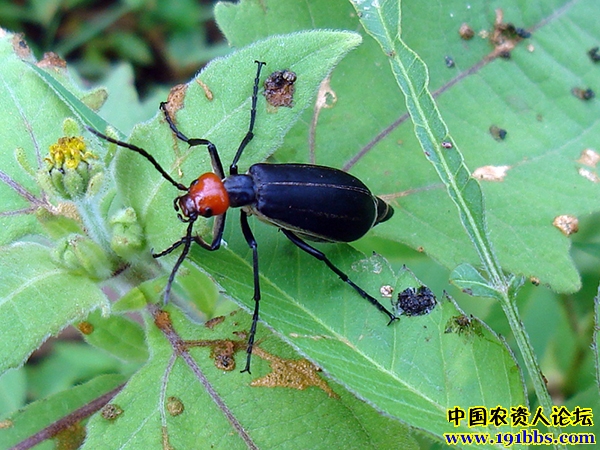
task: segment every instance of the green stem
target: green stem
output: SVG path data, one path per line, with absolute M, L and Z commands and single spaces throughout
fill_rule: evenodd
M 108 255 L 113 255 L 110 244 L 110 233 L 106 226 L 106 222 L 100 213 L 98 204 L 92 201 L 91 199 L 83 198 L 84 199 L 73 200 L 81 217 L 86 232 L 91 239 L 102 247 L 106 251 Z
M 532 382 L 538 401 L 543 408 L 546 417 L 550 419 L 552 411 L 553 403 L 549 393 L 540 367 L 536 357 L 528 335 L 521 320 L 520 319 L 516 303 L 506 295 L 501 301 L 501 305 L 509 323 L 510 327 L 523 359 Z M 561 429 L 555 426 L 550 426 L 549 430 L 556 436 L 561 433 Z M 565 446 L 556 444 L 554 448 L 566 448 Z

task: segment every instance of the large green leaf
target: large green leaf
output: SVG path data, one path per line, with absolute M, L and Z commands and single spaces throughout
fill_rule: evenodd
M 386 317 L 361 298 L 320 263 L 277 236 L 278 232 L 259 223 L 253 228 L 261 251 L 261 318 L 303 354 L 319 364 L 330 376 L 360 397 L 387 414 L 441 437 L 442 433 L 454 431 L 454 426 L 447 422 L 446 410 L 455 406 L 487 405 L 491 407 L 499 405 L 526 404 L 519 370 L 505 343 L 492 332 L 477 324 L 480 333 L 449 333 L 456 319 L 464 315 L 452 302 L 444 301 L 425 317 L 402 317 L 399 322 L 386 326 Z M 230 245 L 216 254 L 195 250 L 191 258 L 205 268 L 234 299 L 251 309 L 253 292 L 251 255 L 238 230 L 230 229 L 225 238 Z M 368 258 L 347 246 L 322 246 L 332 261 L 348 273 L 354 281 L 369 292 L 378 292 L 382 285 L 396 285 L 396 276 L 379 256 Z
M 453 2 L 403 1 L 402 39 L 428 63 L 431 89 L 453 137 L 460 148 L 471 171 L 487 165 L 511 166 L 503 182 L 483 181 L 489 230 L 502 267 L 507 271 L 538 278 L 558 291 L 572 292 L 580 287 L 579 277 L 568 254 L 571 242 L 552 225 L 554 217 L 563 214 L 583 216 L 599 209 L 590 199 L 598 196 L 599 185 L 578 174 L 580 154 L 585 148 L 594 147 L 598 102 L 584 102 L 571 94 L 572 87 L 593 87 L 598 68 L 585 53 L 600 39 L 598 26 L 590 21 L 598 7 L 594 1 L 558 1 L 503 2 L 504 20 L 534 31 L 532 39 L 522 41 L 511 53 L 511 60 L 488 58 L 493 49 L 489 41 L 476 35 L 471 41 L 463 41 L 457 32 L 464 21 L 477 30 L 493 30 L 494 9 L 484 2 L 468 6 Z M 316 132 L 316 158 L 319 163 L 346 167 L 366 181 L 377 193 L 389 195 L 398 211 L 390 223 L 376 228 L 373 233 L 422 249 L 450 269 L 463 262 L 477 263 L 477 256 L 460 223 L 456 211 L 416 141 L 403 98 L 390 71 L 388 61 L 375 40 L 365 36 L 363 45 L 342 62 L 330 81 L 338 100 L 332 108 L 321 111 Z M 229 41 L 238 47 L 265 35 L 316 27 L 354 29 L 360 25 L 351 5 L 341 0 L 332 0 L 309 5 L 274 2 L 243 1 L 238 5 L 222 3 L 216 7 L 217 18 Z M 297 149 L 296 160 L 308 159 L 307 130 L 308 116 L 287 135 L 284 149 Z M 504 141 L 495 141 L 488 130 L 494 124 L 509 131 Z M 242 22 L 261 23 L 260 27 L 248 29 L 237 25 Z M 444 56 L 453 57 L 455 68 L 447 68 Z
M 417 448 L 408 428 L 389 418 L 381 415 L 334 383 L 323 382 L 324 388 L 307 385 L 302 391 L 286 387 L 286 382 L 276 387 L 251 387 L 248 382 L 253 378 L 237 369 L 226 373 L 216 368 L 209 357 L 211 351 L 208 346 L 189 349 L 190 353 L 202 368 L 187 366 L 182 357 L 172 360 L 173 350 L 161 332 L 149 322 L 148 340 L 152 355 L 149 361 L 129 382 L 124 390 L 111 401 L 123 411 L 122 417 L 109 421 L 98 415 L 89 422 L 85 449 L 118 448 L 127 449 L 150 448 L 164 448 L 167 442 L 175 448 L 333 448 L 365 449 L 391 448 L 397 445 L 407 449 Z M 175 310 L 170 310 L 174 328 L 184 339 L 202 340 L 208 344 L 226 338 L 237 340 L 234 333 L 248 328 L 249 316 L 241 317 L 241 312 L 226 318 L 224 322 L 211 329 L 194 324 Z M 293 351 L 269 333 L 260 332 L 266 349 L 283 361 L 293 361 Z M 263 375 L 269 372 L 267 362 L 255 357 L 254 373 Z M 169 402 L 179 402 L 179 414 L 170 414 Z M 212 398 L 208 392 L 201 379 L 215 391 Z M 287 375 L 295 375 L 292 369 Z

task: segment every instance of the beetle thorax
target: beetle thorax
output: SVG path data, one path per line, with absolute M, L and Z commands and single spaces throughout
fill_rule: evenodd
M 198 216 L 209 217 L 222 214 L 229 208 L 229 197 L 221 179 L 215 173 L 205 173 L 192 183 L 188 189 L 187 193 L 177 198 L 175 203 L 181 212 L 182 216 L 188 219 L 195 220 Z

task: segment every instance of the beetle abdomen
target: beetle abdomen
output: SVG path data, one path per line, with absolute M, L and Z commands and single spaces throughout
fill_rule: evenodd
M 388 206 L 372 194 L 368 188 L 357 178 L 343 171 L 328 167 L 302 164 L 256 164 L 251 166 L 248 173 L 254 181 L 256 193 L 256 203 L 251 206 L 251 212 L 257 215 L 260 219 L 290 230 L 309 239 L 339 242 L 350 242 L 361 238 L 377 223 L 391 217 Z

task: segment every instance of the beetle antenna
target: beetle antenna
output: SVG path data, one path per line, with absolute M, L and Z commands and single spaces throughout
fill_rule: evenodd
M 223 167 L 216 147 L 211 141 L 201 138 L 189 138 L 182 133 L 176 126 L 167 109 L 167 102 L 160 102 L 160 108 L 164 114 L 165 119 L 173 132 L 177 138 L 187 143 L 191 147 L 201 145 L 206 145 L 211 159 L 211 163 L 214 171 L 221 179 L 225 178 Z
M 131 150 L 141 155 L 151 162 L 156 169 L 162 176 L 165 179 L 178 189 L 187 192 L 188 188 L 182 184 L 175 181 L 161 166 L 152 155 L 151 155 L 145 150 L 132 144 L 117 140 L 110 137 L 86 125 L 85 124 L 85 128 L 93 134 L 100 138 L 109 142 L 117 145 Z
M 255 60 L 258 66 L 253 88 L 251 112 L 250 113 L 250 123 L 249 128 L 240 145 L 230 166 L 230 175 L 234 175 L 238 173 L 237 164 L 245 148 L 254 136 L 253 131 L 256 118 L 256 110 L 260 77 L 260 73 L 263 65 L 267 63 Z
M 186 235 L 179 243 L 183 242 L 184 247 L 170 274 L 164 293 L 163 300 L 164 305 L 167 305 L 169 301 L 172 285 L 174 281 L 175 276 L 179 268 L 183 262 L 189 252 L 192 240 L 192 233 L 194 221 L 190 221 L 187 228 Z M 153 255 L 154 257 L 158 257 L 163 255 L 173 250 L 175 246 L 171 246 L 169 250 L 157 255 Z

